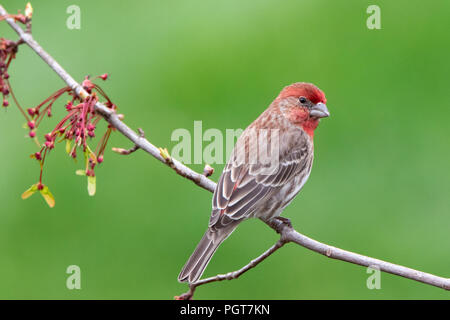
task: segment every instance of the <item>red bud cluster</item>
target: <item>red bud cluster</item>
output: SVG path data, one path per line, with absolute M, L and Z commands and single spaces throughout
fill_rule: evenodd
M 63 95 L 66 93 L 72 98 L 65 106 L 66 114 L 58 123 L 51 132 L 44 135 L 45 141 L 41 146 L 39 151 L 30 156 L 39 161 L 41 170 L 38 184 L 36 185 L 40 191 L 39 186 L 43 186 L 42 179 L 45 159 L 49 152 L 55 148 L 59 142 L 66 141 L 66 151 L 70 157 L 76 159 L 78 155 L 77 150 L 81 149 L 85 162 L 85 174 L 92 185 L 95 177 L 94 170 L 97 164 L 102 163 L 104 159 L 103 156 L 110 134 L 114 129 L 108 125 L 105 132 L 95 148 L 90 148 L 89 144 L 96 135 L 98 122 L 103 118 L 95 112 L 95 108 L 100 96 L 106 99 L 105 105 L 115 111 L 116 107 L 101 88 L 86 77 L 82 84 L 83 88 L 90 94 L 85 100 L 80 99 L 70 87 L 65 87 L 57 91 L 41 103 L 35 107 L 27 109 L 24 115 L 27 119 L 27 126 L 29 130 L 29 136 L 36 139 L 36 133 L 43 119 L 50 117 L 54 103 Z M 106 80 L 108 76 L 105 74 L 97 77 Z M 90 193 L 93 190 L 91 185 Z
M 3 107 L 8 107 L 9 105 L 8 97 L 11 92 L 9 84 L 9 76 L 8 69 L 11 62 L 15 57 L 17 52 L 18 46 L 19 43 L 8 39 L 0 38 L 0 90 L 3 99 L 1 103 Z
M 8 97 L 10 93 L 12 94 L 10 85 L 9 84 L 9 76 L 8 69 L 12 59 L 14 59 L 18 50 L 18 46 L 24 42 L 22 40 L 14 41 L 3 38 L 0 38 L 0 93 L 2 94 L 2 98 L 1 105 L 6 108 L 9 104 Z M 0 21 L 8 18 L 12 18 L 15 22 L 19 22 L 26 25 L 29 29 L 31 26 L 31 19 L 33 10 L 30 4 L 27 4 L 25 11 L 27 13 L 23 14 L 19 13 L 10 15 L 0 16 Z

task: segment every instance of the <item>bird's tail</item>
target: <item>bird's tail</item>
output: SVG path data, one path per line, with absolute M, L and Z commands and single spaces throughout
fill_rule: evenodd
M 230 228 L 223 229 L 212 232 L 209 228 L 206 232 L 200 241 L 195 250 L 189 259 L 184 266 L 180 273 L 178 277 L 178 282 L 187 282 L 191 283 L 195 282 L 200 278 L 208 264 L 211 258 L 221 243 L 233 232 L 237 225 L 235 225 Z

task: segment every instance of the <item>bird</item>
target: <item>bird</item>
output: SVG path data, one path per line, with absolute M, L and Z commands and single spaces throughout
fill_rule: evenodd
M 212 198 L 212 209 L 207 230 L 178 276 L 178 282 L 195 283 L 202 275 L 209 262 L 219 246 L 237 227 L 243 221 L 250 218 L 258 218 L 266 222 L 277 219 L 285 223 L 290 223 L 289 219 L 279 216 L 300 191 L 310 176 L 314 155 L 314 133 L 321 119 L 330 116 L 323 91 L 311 83 L 297 82 L 285 87 L 263 113 L 245 129 L 238 139 L 219 179 Z

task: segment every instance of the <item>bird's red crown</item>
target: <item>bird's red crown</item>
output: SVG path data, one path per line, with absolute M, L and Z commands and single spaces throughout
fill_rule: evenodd
M 279 95 L 279 98 L 282 99 L 293 96 L 298 97 L 304 96 L 305 97 L 315 104 L 321 102 L 325 104 L 326 102 L 325 94 L 318 88 L 314 85 L 309 83 L 299 82 L 285 87 Z

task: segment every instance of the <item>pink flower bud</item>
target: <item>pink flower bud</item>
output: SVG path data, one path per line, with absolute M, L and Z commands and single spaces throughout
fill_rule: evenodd
M 30 131 L 29 133 L 29 137 L 32 138 L 34 138 L 36 135 L 35 131 Z
M 93 83 L 90 81 L 88 77 L 85 77 L 85 79 L 82 83 L 82 87 L 89 93 L 91 93 L 93 88 L 95 87 Z
M 103 160 L 103 155 L 99 155 L 101 156 L 98 156 L 97 161 L 98 163 L 102 163 L 104 159 Z
M 45 135 L 45 137 L 46 141 L 51 142 L 53 139 L 52 135 L 50 134 L 52 133 L 49 133 Z
M 34 129 L 35 127 L 35 121 L 31 120 L 33 121 L 29 121 L 27 124 L 30 129 Z
M 37 186 L 38 190 L 42 190 L 44 187 L 44 186 L 40 181 Z
M 23 24 L 26 24 L 28 19 L 25 15 L 21 14 L 17 14 L 19 15 L 15 15 L 15 20 L 16 20 Z
M 37 152 L 33 155 L 35 155 L 35 157 L 38 161 L 42 160 L 42 157 L 40 152 Z
M 30 116 L 34 116 L 36 112 L 35 108 L 28 108 L 27 111 Z
M 5 99 L 3 101 L 3 107 L 8 107 L 9 106 L 9 102 Z
M 108 74 L 106 73 L 102 75 L 99 77 L 103 80 L 107 80 L 108 76 Z
M 9 75 L 6 71 L 3 76 L 4 79 L 9 79 Z
M 88 123 L 87 130 L 90 131 L 94 131 L 95 130 L 95 126 L 94 125 L 90 123 L 89 125 Z
M 46 140 L 45 145 L 48 149 L 53 149 L 54 147 L 54 143 L 51 141 L 47 141 Z
M 95 133 L 92 131 L 88 131 L 88 136 L 92 138 L 93 137 L 95 137 Z

